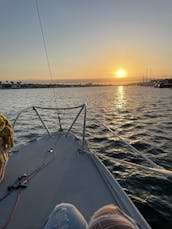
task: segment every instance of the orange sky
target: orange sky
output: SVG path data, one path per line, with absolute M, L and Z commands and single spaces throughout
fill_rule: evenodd
M 172 6 L 172 1 L 164 0 L 159 0 L 139 1 L 135 0 L 129 1 L 92 0 L 82 1 L 75 0 L 71 1 L 51 1 L 41 0 L 39 4 L 45 38 L 46 46 L 53 78 L 54 80 L 75 79 L 113 79 L 115 72 L 121 68 L 125 69 L 127 73 L 126 81 L 141 80 L 145 77 L 154 78 L 161 77 L 172 76 L 172 69 L 171 65 L 172 55 L 171 36 L 172 38 L 172 25 L 171 27 L 172 16 L 171 12 Z M 51 78 L 48 70 L 40 29 L 39 23 L 35 8 L 34 1 L 18 0 L 11 1 L 7 0 L 2 3 L 0 10 L 0 27 L 1 35 L 0 46 L 1 50 L 0 55 L 0 80 L 47 80 Z

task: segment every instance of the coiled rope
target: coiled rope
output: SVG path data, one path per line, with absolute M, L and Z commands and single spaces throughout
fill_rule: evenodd
M 9 120 L 4 116 L 0 114 L 0 183 L 3 180 L 7 163 L 8 161 L 8 153 L 7 151 L 14 146 L 14 133 L 13 128 Z
M 3 145 L 4 149 L 9 149 L 13 147 L 14 145 L 14 133 L 13 128 L 10 122 L 6 117 L 1 114 L 0 115 L 0 136 L 3 140 Z

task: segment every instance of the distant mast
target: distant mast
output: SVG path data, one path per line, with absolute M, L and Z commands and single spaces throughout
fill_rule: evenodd
M 148 82 L 152 80 L 152 69 L 150 68 L 146 68 L 145 73 L 143 76 L 143 83 L 144 83 Z

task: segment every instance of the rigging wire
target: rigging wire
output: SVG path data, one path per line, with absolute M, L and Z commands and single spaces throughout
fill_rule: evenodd
M 48 53 L 46 41 L 44 31 L 43 25 L 40 12 L 39 5 L 39 0 L 35 0 L 36 11 L 37 13 L 40 29 L 43 43 L 43 47 L 44 51 L 47 64 L 49 76 L 50 77 L 50 81 L 53 82 L 53 75 L 50 63 L 50 59 Z M 62 129 L 61 120 L 59 112 L 57 111 L 58 118 L 60 129 L 61 131 Z M 56 95 L 54 87 L 53 88 L 53 92 L 54 100 L 57 108 L 57 102 Z
M 53 80 L 53 76 L 50 64 L 50 61 L 47 48 L 45 37 L 44 33 L 43 24 L 41 19 L 39 7 L 38 0 L 35 0 L 36 10 L 39 22 L 39 27 L 40 25 L 41 34 L 43 43 L 44 53 L 45 51 L 46 60 L 48 68 L 50 78 L 51 82 Z

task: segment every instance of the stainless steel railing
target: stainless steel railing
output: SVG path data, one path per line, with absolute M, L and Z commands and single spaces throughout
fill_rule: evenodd
M 66 136 L 70 133 L 72 129 L 82 112 L 83 112 L 84 115 L 82 129 L 82 145 L 84 148 L 85 144 L 86 126 L 86 115 L 87 113 L 86 104 L 83 104 L 79 106 L 69 107 L 64 107 L 60 108 L 46 107 L 36 106 L 28 107 L 23 109 L 19 112 L 17 113 L 16 117 L 13 121 L 13 128 L 15 128 L 16 124 L 18 121 L 22 113 L 23 114 L 24 112 L 28 112 L 29 110 L 33 110 L 35 113 L 37 117 L 40 121 L 42 126 L 46 131 L 49 136 L 51 136 L 51 133 L 41 115 L 39 111 L 40 110 L 52 110 L 57 111 L 57 112 L 61 110 L 61 111 L 66 110 L 64 111 L 71 110 L 79 109 L 79 110 L 76 114 L 75 118 L 74 119 L 69 127 L 66 132 Z M 63 129 L 61 122 L 61 118 L 59 114 L 58 113 L 59 126 L 59 130 L 62 131 Z

